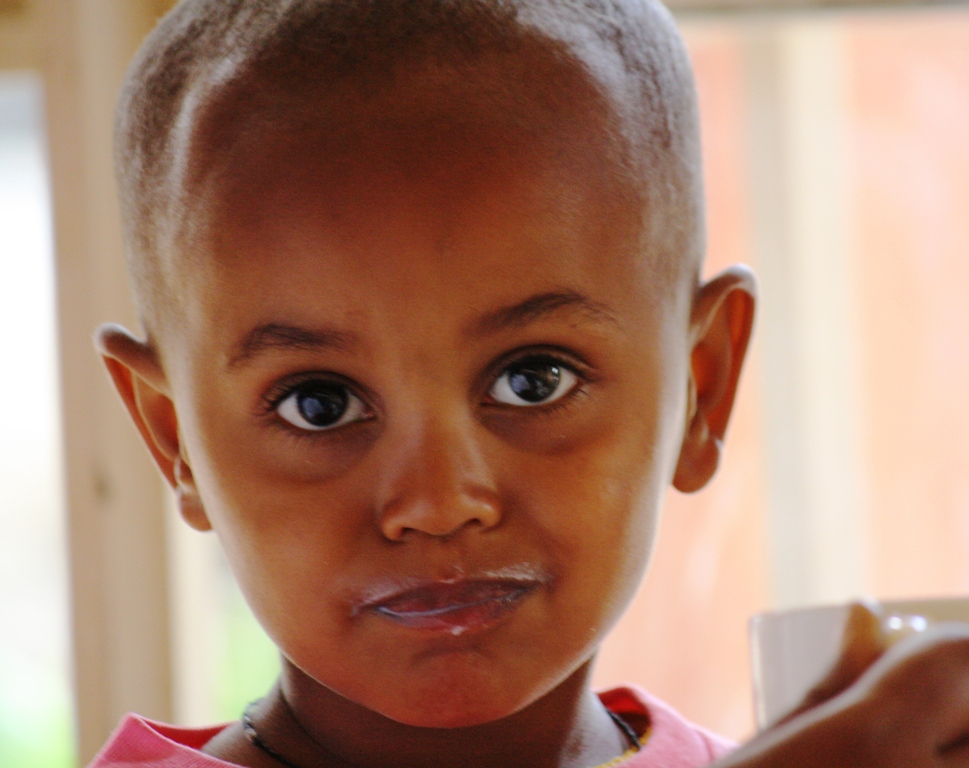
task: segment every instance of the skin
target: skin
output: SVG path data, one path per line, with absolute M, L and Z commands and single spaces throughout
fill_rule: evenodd
M 797 707 L 795 715 L 766 731 L 715 765 L 719 768 L 774 768 L 779 766 L 841 768 L 868 766 L 875 768 L 939 768 L 969 765 L 969 627 L 962 624 L 941 624 L 905 638 L 885 650 L 882 628 L 856 616 L 850 629 L 844 656 L 818 688 L 827 688 L 832 697 L 819 704 L 817 690 L 808 695 L 807 708 Z M 871 664 L 853 674 L 846 670 L 861 663 Z M 861 661 L 863 655 L 875 655 L 875 661 Z M 872 653 L 872 648 L 881 642 L 881 650 Z M 846 681 L 846 674 L 857 675 Z
M 182 316 L 144 341 L 114 325 L 101 328 L 97 341 L 117 388 L 192 527 L 216 530 L 249 604 L 284 656 L 281 681 L 254 713 L 263 737 L 300 766 L 589 766 L 610 760 L 628 746 L 587 685 L 595 649 L 629 602 L 649 559 L 662 497 L 669 484 L 695 491 L 714 473 L 753 320 L 754 284 L 750 271 L 737 267 L 700 286 L 690 262 L 673 277 L 656 268 L 662 236 L 643 223 L 643 199 L 616 163 L 617 129 L 596 99 L 573 95 L 593 88 L 577 75 L 560 114 L 504 120 L 489 102 L 439 70 L 402 72 L 392 90 L 369 99 L 320 98 L 313 119 L 243 125 L 229 145 L 212 150 L 201 124 L 192 141 L 208 153 L 192 182 L 193 218 L 183 231 L 177 273 Z M 458 633 L 415 630 L 364 608 L 375 591 L 400 583 L 458 584 L 496 571 L 528 573 L 530 591 L 497 619 Z M 314 433 L 284 420 L 280 404 L 307 379 L 339 381 L 359 400 L 358 420 Z M 574 385 L 556 401 L 530 408 L 497 401 L 495 385 L 521 355 L 551 357 L 574 375 Z M 232 727 L 205 750 L 242 766 L 276 766 Z M 478 67 L 485 83 L 506 83 L 510 73 L 499 60 Z M 657 222 L 687 215 L 674 209 L 648 219 Z
M 755 287 L 750 272 L 736 267 L 700 286 L 690 258 L 676 276 L 654 267 L 669 245 L 663 227 L 696 229 L 688 209 L 643 212 L 644 198 L 617 166 L 623 132 L 587 81 L 577 78 L 550 106 L 541 102 L 550 89 L 536 61 L 510 70 L 481 61 L 477 85 L 516 82 L 527 97 L 503 106 L 444 72 L 414 71 L 374 98 L 320 100 L 316 115 L 278 109 L 266 124 L 235 126 L 234 140 L 219 146 L 202 120 L 186 151 L 197 164 L 186 194 L 192 214 L 169 239 L 181 245 L 171 270 L 182 315 L 151 327 L 145 341 L 114 325 L 99 329 L 98 344 L 112 378 L 190 525 L 218 533 L 248 601 L 284 656 L 281 680 L 253 713 L 261 735 L 299 766 L 591 766 L 618 756 L 627 746 L 587 685 L 594 651 L 626 605 L 648 561 L 662 494 L 670 483 L 687 492 L 704 486 L 716 468 L 752 321 Z M 886 651 L 875 621 L 854 625 L 843 661 L 792 715 L 721 761 L 717 768 L 969 766 L 969 629 L 951 624 L 903 640 Z M 359 606 L 377 589 L 414 579 L 449 585 L 503 567 L 525 571 L 537 582 L 511 610 L 458 634 L 407 628 Z M 281 400 L 306 377 L 339 380 L 360 397 L 359 417 L 331 431 L 309 433 L 282 418 Z M 499 402 L 495 387 L 519 355 L 540 353 L 575 371 L 575 386 L 554 402 L 531 408 Z M 237 724 L 204 749 L 237 765 L 271 768 L 279 763 L 248 743 Z M 541 90 L 522 87 L 521 72 L 531 72 Z M 437 101 L 427 82 L 444 84 Z
M 196 165 L 184 190 L 190 214 L 167 239 L 180 245 L 170 269 L 181 315 L 151 326 L 145 341 L 114 325 L 100 328 L 97 342 L 116 386 L 191 526 L 219 534 L 246 597 L 284 657 L 281 680 L 253 713 L 261 735 L 299 766 L 590 766 L 619 755 L 627 746 L 587 686 L 596 647 L 627 603 L 648 561 L 662 494 L 670 482 L 685 492 L 703 487 L 716 468 L 752 321 L 755 285 L 749 271 L 735 267 L 701 286 L 696 281 L 695 242 L 682 242 L 682 269 L 672 277 L 655 263 L 669 251 L 668 231 L 697 229 L 690 208 L 650 210 L 621 168 L 623 130 L 589 81 L 577 77 L 552 99 L 540 62 L 481 62 L 473 86 L 445 71 L 403 71 L 392 89 L 364 99 L 338 94 L 311 115 L 283 104 L 259 125 L 230 123 L 253 106 L 245 99 L 198 123 L 184 150 Z M 876 621 L 855 621 L 842 661 L 793 714 L 718 763 L 718 768 L 920 768 L 969 765 L 969 629 L 949 624 L 897 643 L 887 650 Z M 510 566 L 530 574 L 537 583 L 508 612 L 456 635 L 402 626 L 360 606 L 375 589 L 411 579 L 450 584 Z M 281 398 L 306 377 L 339 379 L 360 397 L 359 417 L 331 431 L 308 433 L 282 418 Z M 496 386 L 519 354 L 541 352 L 575 373 L 575 386 L 555 402 L 528 408 L 496 401 Z M 237 765 L 271 768 L 279 763 L 248 743 L 237 724 L 204 749 Z M 493 93 L 515 93 L 527 97 L 496 105 Z

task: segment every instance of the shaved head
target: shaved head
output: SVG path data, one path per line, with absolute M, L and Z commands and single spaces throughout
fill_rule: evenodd
M 740 268 L 699 284 L 703 234 L 697 111 L 688 57 L 669 15 L 656 0 L 183 0 L 149 37 L 129 73 L 118 109 L 117 154 L 128 255 L 146 340 L 115 325 L 101 326 L 97 343 L 116 385 L 191 526 L 216 532 L 247 602 L 284 659 L 280 682 L 256 717 L 285 711 L 290 724 L 274 741 L 300 759 L 383 765 L 387 744 L 401 745 L 400 764 L 437 765 L 444 748 L 452 765 L 605 765 L 625 743 L 587 685 L 594 653 L 634 595 L 648 561 L 667 487 L 699 490 L 716 468 L 752 320 L 754 278 Z M 262 760 L 238 724 L 204 746 L 216 758 Z
M 448 150 L 446 136 L 458 132 L 479 145 L 494 137 L 496 153 L 505 145 L 543 141 L 567 163 L 570 142 L 591 139 L 619 182 L 611 188 L 617 196 L 636 200 L 642 215 L 643 251 L 651 253 L 660 274 L 696 277 L 704 248 L 696 107 L 690 65 L 670 16 L 658 2 L 648 0 L 185 0 L 166 16 L 145 43 L 129 72 L 118 108 L 116 151 L 127 254 L 140 313 L 150 335 L 178 314 L 179 274 L 192 254 L 202 192 L 214 177 L 226 177 L 240 157 L 272 156 L 272 146 L 287 141 L 311 142 L 321 154 L 370 151 L 357 140 L 361 126 L 424 136 L 422 145 Z M 590 126 L 583 134 L 570 127 L 583 124 Z M 409 95 L 390 99 L 400 89 Z

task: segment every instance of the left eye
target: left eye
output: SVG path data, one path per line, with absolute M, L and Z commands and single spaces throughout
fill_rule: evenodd
M 367 415 L 364 403 L 346 386 L 337 382 L 318 380 L 311 380 L 296 386 L 293 391 L 278 403 L 276 411 L 280 417 L 298 428 L 311 431 L 321 431 L 335 428 L 351 422 L 362 420 Z
M 489 391 L 490 397 L 502 404 L 525 407 L 543 405 L 553 402 L 570 393 L 578 383 L 578 377 L 573 371 L 557 361 L 543 358 L 530 358 L 510 365 L 496 380 Z

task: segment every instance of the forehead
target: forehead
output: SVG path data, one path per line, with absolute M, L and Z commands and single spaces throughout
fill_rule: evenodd
M 422 149 L 442 155 L 455 147 L 451 140 L 465 139 L 491 151 L 516 151 L 527 145 L 568 156 L 569 163 L 586 161 L 620 175 L 646 202 L 668 185 L 671 166 L 680 161 L 669 152 L 657 154 L 649 144 L 662 143 L 671 102 L 657 90 L 647 104 L 642 100 L 642 74 L 634 75 L 614 48 L 599 42 L 565 40 L 576 35 L 539 29 L 520 26 L 501 41 L 472 46 L 437 34 L 383 52 L 358 41 L 356 56 L 313 44 L 281 45 L 271 56 L 254 56 L 250 52 L 212 67 L 186 100 L 173 133 L 173 161 L 167 175 L 172 197 L 193 197 L 195 190 L 244 156 L 250 159 L 288 141 L 314 144 L 333 159 L 367 151 L 367 147 L 346 139 L 366 135 L 372 146 L 394 140 L 400 159 Z
M 426 60 L 396 65 L 392 75 L 377 81 L 358 77 L 328 79 L 325 87 L 303 82 L 284 89 L 274 77 L 239 78 L 201 110 L 190 143 L 191 160 L 183 192 L 191 201 L 191 214 L 183 219 L 173 278 L 180 295 L 187 296 L 203 276 L 255 274 L 268 262 L 293 267 L 310 262 L 375 274 L 373 261 L 393 251 L 395 259 L 380 261 L 392 281 L 437 269 L 435 280 L 465 277 L 480 285 L 485 275 L 530 276 L 535 284 L 577 279 L 591 269 L 620 283 L 628 279 L 614 275 L 649 266 L 648 198 L 635 178 L 628 135 L 602 84 L 573 62 L 566 65 L 541 51 L 481 54 L 471 66 Z M 447 265 L 453 274 L 444 278 L 441 267 Z M 207 284 L 226 285 L 223 277 Z
M 347 72 L 340 67 L 327 71 L 327 63 L 288 61 L 272 66 L 245 65 L 222 74 L 188 114 L 178 152 L 184 170 L 181 178 L 190 193 L 200 185 L 230 173 L 241 162 L 251 169 L 261 155 L 276 163 L 299 156 L 337 164 L 355 163 L 376 155 L 383 164 L 440 164 L 454 154 L 555 155 L 573 165 L 596 166 L 635 187 L 635 132 L 615 87 L 592 73 L 578 58 L 558 56 L 550 46 L 521 43 L 508 50 L 481 51 L 472 57 L 399 57 L 391 64 Z
M 542 63 L 517 55 L 484 57 L 471 69 L 422 62 L 410 67 L 397 66 L 391 81 L 372 88 L 357 81 L 330 84 L 323 90 L 251 97 L 235 102 L 208 123 L 218 129 L 202 133 L 199 147 L 210 147 L 195 185 L 224 216 L 247 207 L 239 203 L 292 205 L 294 195 L 343 208 L 363 196 L 407 188 L 410 195 L 436 197 L 435 205 L 445 207 L 490 184 L 521 184 L 526 178 L 536 194 L 542 188 L 560 195 L 563 184 L 588 205 L 621 206 L 638 222 L 645 199 L 628 172 L 630 151 L 615 114 L 587 78 L 573 71 L 542 72 Z M 518 169 L 513 183 L 509 170 Z

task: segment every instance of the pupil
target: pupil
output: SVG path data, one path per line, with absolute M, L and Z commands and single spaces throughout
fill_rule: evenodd
M 344 387 L 320 382 L 315 382 L 297 393 L 297 404 L 300 415 L 308 422 L 314 426 L 321 427 L 331 426 L 340 420 L 347 410 L 348 404 L 348 397 Z
M 520 364 L 511 369 L 509 373 L 509 386 L 515 394 L 527 402 L 536 403 L 545 400 L 554 393 L 560 381 L 561 373 L 558 366 L 548 363 L 535 362 Z

